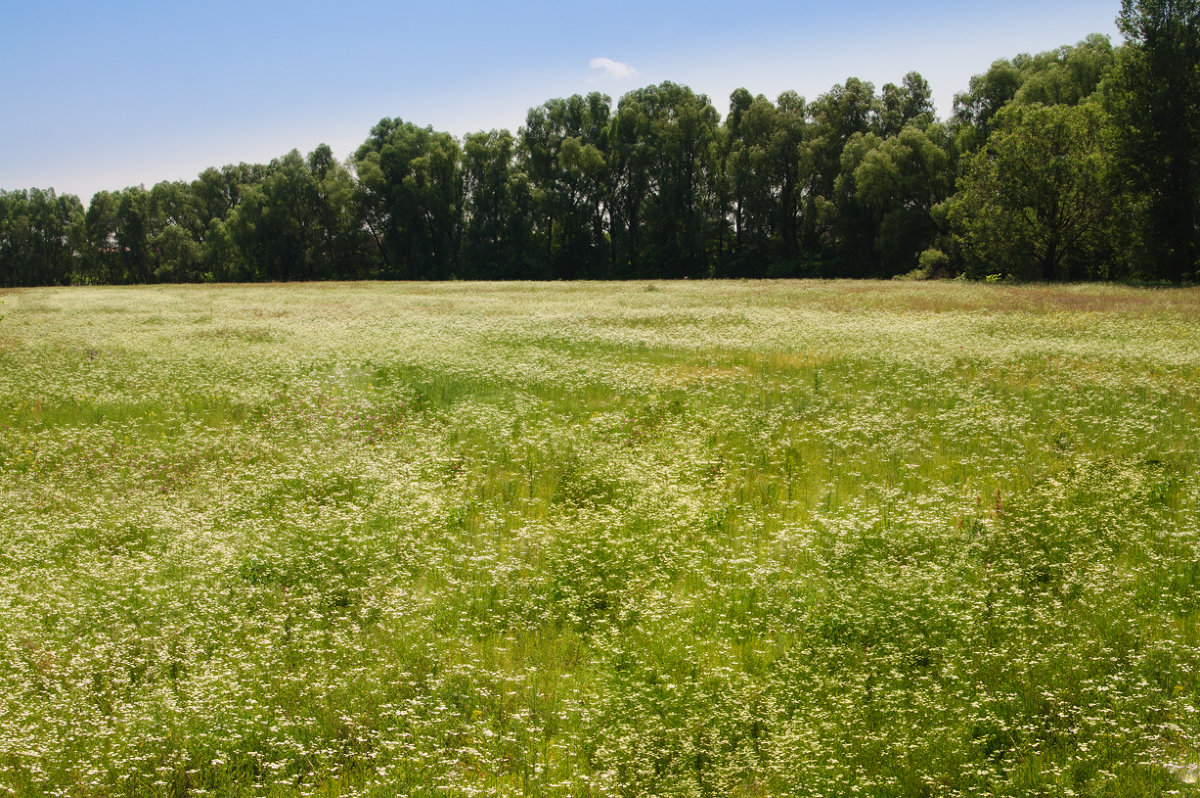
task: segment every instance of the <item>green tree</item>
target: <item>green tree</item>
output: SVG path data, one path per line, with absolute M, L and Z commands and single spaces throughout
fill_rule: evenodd
M 709 273 L 711 244 L 721 220 L 717 194 L 719 160 L 717 144 L 720 117 L 705 95 L 698 95 L 685 86 L 667 82 L 628 93 L 620 99 L 613 126 L 613 210 L 619 238 L 625 243 L 622 272 L 636 277 L 654 273 L 667 277 L 705 276 Z
M 1114 62 L 1114 51 L 1107 37 L 1095 33 L 1073 46 L 1066 46 L 1034 55 L 1021 54 L 1012 59 L 995 60 L 987 72 L 971 77 L 968 91 L 955 96 L 951 126 L 956 134 L 958 152 L 968 155 L 983 145 L 994 128 L 995 116 L 1008 104 L 1076 105 L 1088 99 L 1095 93 Z
M 151 243 L 157 261 L 154 274 L 155 280 L 170 282 L 189 282 L 198 279 L 198 269 L 201 260 L 204 237 L 207 226 L 201 218 L 189 183 L 164 181 L 155 185 L 150 191 L 150 199 L 153 215 L 162 223 L 159 231 Z
M 315 236 L 312 242 L 314 273 L 322 277 L 343 279 L 362 277 L 369 273 L 369 264 L 365 255 L 366 236 L 355 199 L 356 185 L 352 174 L 346 166 L 334 159 L 331 147 L 321 143 L 305 159 L 314 189 Z
M 1117 22 L 1128 43 L 1121 51 L 1110 96 L 1113 113 L 1116 118 L 1122 164 L 1132 184 L 1146 197 L 1144 222 L 1154 276 L 1178 282 L 1195 276 L 1200 262 L 1200 0 L 1124 0 Z
M 572 278 L 601 276 L 606 253 L 605 204 L 608 181 L 607 144 L 611 101 L 608 96 L 593 92 L 586 96 L 576 95 L 566 99 L 554 99 L 528 111 L 525 124 L 520 130 L 521 152 L 535 206 L 534 235 L 545 260 L 548 276 Z
M 121 268 L 121 283 L 147 283 L 152 280 L 157 261 L 152 241 L 161 232 L 162 224 L 155 216 L 149 193 L 141 186 L 133 186 L 120 192 L 116 211 L 114 237 L 117 247 L 118 260 Z
M 243 191 L 253 186 L 261 185 L 266 176 L 268 166 L 242 163 L 237 165 L 226 165 L 220 169 L 212 168 L 205 169 L 191 185 L 191 191 L 199 218 L 206 227 L 214 219 L 225 220 L 240 202 Z
M 512 279 L 530 276 L 527 270 L 531 255 L 532 201 L 528 177 L 518 167 L 516 160 L 516 140 L 508 130 L 495 130 L 467 135 L 463 146 L 464 224 L 461 261 L 465 276 L 483 279 Z
M 359 182 L 357 197 L 362 220 L 374 239 L 388 276 L 410 279 L 444 279 L 453 275 L 457 255 L 462 202 L 462 188 L 459 144 L 450 134 L 419 127 L 401 120 L 384 118 L 373 128 L 368 139 L 355 153 L 353 161 Z
M 773 234 L 781 219 L 778 192 L 783 177 L 776 151 L 776 131 L 780 124 L 776 107 L 762 95 L 754 97 L 743 87 L 731 94 L 730 111 L 725 120 L 725 138 L 728 154 L 725 160 L 725 172 L 732 209 L 733 239 L 731 263 L 728 274 L 732 276 L 764 276 L 769 258 Z
M 843 151 L 855 136 L 866 136 L 877 124 L 880 107 L 873 84 L 851 77 L 843 84 L 835 85 L 829 92 L 818 97 L 809 107 L 812 120 L 810 132 L 804 142 L 804 156 L 811 165 L 805 197 L 803 243 L 810 255 L 824 263 L 818 272 L 832 277 L 829 267 L 837 259 L 851 266 L 851 275 L 866 267 L 860 258 L 849 254 L 845 244 L 857 235 L 847 236 L 848 227 L 862 221 L 848 219 L 843 214 L 850 209 L 843 203 L 839 213 L 838 196 L 845 197 L 844 182 L 840 190 L 837 179 L 843 170 Z
M 117 213 L 120 197 L 119 193 L 100 191 L 94 194 L 85 214 L 83 233 L 83 265 L 85 280 L 101 283 L 115 283 L 121 280 L 121 267 L 118 246 L 116 239 Z
M 985 145 L 969 161 L 947 210 L 969 274 L 1005 273 L 1028 279 L 1057 280 L 1119 277 L 1111 252 L 1116 199 L 1110 190 L 1111 126 L 1097 103 L 1074 106 L 1012 106 L 996 114 L 996 127 Z
M 191 184 L 191 192 L 199 223 L 204 227 L 199 279 L 225 281 L 261 279 L 253 264 L 242 259 L 229 225 L 235 209 L 240 205 L 243 195 L 263 183 L 267 176 L 268 165 L 243 163 L 205 170 Z
M 880 108 L 878 116 L 877 129 L 882 138 L 889 138 L 898 134 L 909 124 L 914 124 L 918 127 L 926 127 L 933 122 L 935 116 L 930 86 L 921 74 L 916 71 L 907 73 L 899 86 L 889 83 L 883 86 L 879 102 Z
M 813 193 L 826 199 L 833 196 L 834 183 L 841 170 L 842 150 L 854 134 L 866 134 L 876 125 L 880 107 L 872 84 L 851 76 L 844 84 L 837 84 L 827 93 L 820 96 L 810 106 L 814 129 L 809 144 L 813 165 Z
M 26 286 L 64 284 L 70 282 L 77 269 L 75 253 L 82 245 L 83 207 L 75 195 L 58 195 L 51 189 L 35 189 L 8 192 L 0 190 L 0 286 Z
M 777 227 L 777 247 L 775 257 L 775 271 L 780 277 L 797 275 L 803 247 L 801 229 L 806 220 L 803 210 L 803 193 L 811 172 L 811 161 L 804 146 L 809 131 L 808 110 L 804 99 L 793 91 L 786 91 L 777 98 L 776 105 L 777 114 L 772 147 L 778 170 L 779 223 Z
M 631 93 L 621 99 L 610 123 L 608 157 L 609 169 L 608 211 L 610 219 L 611 259 L 614 276 L 624 278 L 649 275 L 649 268 L 644 262 L 643 232 L 645 211 L 651 190 L 651 165 L 654 156 L 646 142 L 649 133 L 650 119 L 636 95 Z
M 157 257 L 158 264 L 153 275 L 158 282 L 193 282 L 198 279 L 203 250 L 201 244 L 194 240 L 184 227 L 172 224 L 165 227 L 155 238 L 153 244 Z
M 893 137 L 882 139 L 872 134 L 854 136 L 844 150 L 842 173 L 838 179 L 838 199 L 841 257 L 845 274 L 889 277 L 916 269 L 919 254 L 931 245 L 939 231 L 932 210 L 950 194 L 955 179 L 949 154 L 949 135 L 942 125 L 931 125 L 922 129 L 917 121 L 906 127 Z
M 200 280 L 221 282 L 242 281 L 252 278 L 240 258 L 238 250 L 226 221 L 222 219 L 212 219 L 206 232 L 204 245 L 201 253 Z
M 994 62 L 986 72 L 974 76 L 970 79 L 968 91 L 956 95 L 954 99 L 954 118 L 959 128 L 963 130 L 965 138 L 964 149 L 972 152 L 986 140 L 993 126 L 993 117 L 1016 96 L 1024 81 L 1024 76 L 1019 67 L 1010 60 L 1002 59 Z
M 360 270 L 361 227 L 354 212 L 353 198 L 354 186 L 349 172 L 334 160 L 328 145 L 320 145 L 306 159 L 294 150 L 282 158 L 272 161 L 261 185 L 244 188 L 239 204 L 230 215 L 228 229 L 244 263 L 250 266 L 250 271 L 272 280 L 311 280 L 357 275 Z M 219 236 L 221 230 L 210 222 L 209 229 Z M 224 246 L 219 240 L 213 246 Z
M 1098 34 L 1093 34 L 1073 46 L 1066 46 L 1030 57 L 1018 58 L 1024 80 L 1012 100 L 1021 104 L 1041 103 L 1047 105 L 1061 104 L 1076 105 L 1092 96 L 1115 62 L 1115 52 L 1108 37 Z

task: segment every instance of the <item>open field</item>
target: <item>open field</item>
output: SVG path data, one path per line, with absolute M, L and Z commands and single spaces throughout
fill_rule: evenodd
M 0 796 L 564 795 L 749 796 L 1191 795 L 1200 753 L 1200 291 L 961 284 L 683 282 L 648 284 L 343 284 L 25 290 L 0 296 Z

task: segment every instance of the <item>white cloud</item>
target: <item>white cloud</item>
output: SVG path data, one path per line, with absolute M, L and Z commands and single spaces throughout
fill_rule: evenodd
M 601 69 L 607 77 L 626 78 L 635 75 L 636 71 L 631 65 L 604 57 L 600 57 L 591 59 L 590 66 L 594 69 Z

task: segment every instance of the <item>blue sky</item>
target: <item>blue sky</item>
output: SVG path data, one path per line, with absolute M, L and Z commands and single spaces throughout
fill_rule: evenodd
M 665 2 L 617 0 L 597 4 L 544 0 L 516 3 L 427 3 L 344 0 L 340 3 L 214 0 L 204 3 L 50 0 L 28 3 L 6 0 L 0 11 L 0 189 L 50 187 L 88 199 L 97 190 L 195 177 L 204 167 L 241 161 L 264 162 L 295 148 L 305 152 L 326 141 L 340 158 L 348 157 L 381 117 L 398 117 L 459 135 L 476 130 L 520 126 L 527 109 L 548 99 L 596 90 L 614 98 L 636 87 L 671 79 L 708 95 L 721 113 L 727 110 L 729 93 L 739 85 L 772 98 L 790 88 L 811 99 L 852 75 L 881 85 L 916 69 L 930 81 L 941 114 L 949 113 L 954 94 L 996 59 L 1073 43 L 1094 31 L 1114 36 L 1118 1 L 1022 0 L 981 4 L 934 0 L 834 2 Z

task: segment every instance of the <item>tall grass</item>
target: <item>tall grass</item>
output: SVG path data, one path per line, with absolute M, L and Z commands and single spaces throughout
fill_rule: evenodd
M 743 795 L 748 796 L 1156 795 L 1193 792 L 1200 745 L 1200 291 L 944 284 L 662 282 L 650 284 L 381 284 L 43 289 L 7 293 L 0 328 L 0 793 L 21 796 Z

